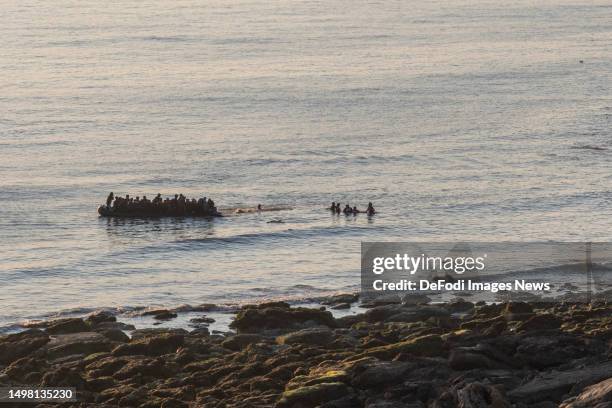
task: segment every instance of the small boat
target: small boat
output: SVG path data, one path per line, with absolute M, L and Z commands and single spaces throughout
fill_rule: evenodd
M 141 209 L 119 210 L 115 208 L 104 205 L 98 206 L 98 215 L 105 217 L 120 217 L 125 218 L 129 217 L 134 218 L 149 218 L 172 217 L 221 217 L 223 216 L 216 208 L 208 209 L 199 208 L 181 212 L 157 207 L 153 207 L 146 209 Z

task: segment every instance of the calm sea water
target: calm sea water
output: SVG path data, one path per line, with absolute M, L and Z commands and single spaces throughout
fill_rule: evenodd
M 294 298 L 359 288 L 359 252 L 361 240 L 570 240 L 612 240 L 612 7 L 609 1 L 394 1 L 101 1 L 3 2 L 0 11 L 0 326 L 58 311 L 211 302 L 242 302 L 273 298 Z M 295 209 L 276 213 L 250 214 L 214 220 L 111 221 L 97 217 L 96 208 L 110 192 L 135 195 L 207 195 L 221 206 L 288 205 Z M 322 208 L 338 200 L 363 207 L 372 200 L 380 213 L 377 217 L 334 217 Z

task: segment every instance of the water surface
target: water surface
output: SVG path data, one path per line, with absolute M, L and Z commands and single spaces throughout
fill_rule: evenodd
M 23 319 L 40 317 L 59 310 L 250 301 L 271 298 L 294 298 L 358 288 L 360 241 L 365 240 L 469 240 L 474 241 L 611 240 L 612 64 L 612 8 L 608 1 L 376 1 L 159 1 L 103 2 L 5 2 L 0 8 L 0 290 L 0 326 Z M 216 220 L 100 220 L 95 211 L 110 190 L 117 194 L 210 196 L 221 206 L 290 205 L 293 211 L 244 215 Z M 332 216 L 322 208 L 338 200 L 363 207 L 372 200 L 381 213 L 376 218 Z

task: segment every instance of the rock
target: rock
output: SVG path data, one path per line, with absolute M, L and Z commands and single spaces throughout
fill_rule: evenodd
M 110 351 L 114 346 L 113 342 L 99 333 L 93 332 L 80 332 L 82 333 L 66 334 L 53 336 L 50 342 L 44 348 L 49 359 L 56 359 L 72 355 L 79 354 L 84 356 L 96 353 Z
M 501 322 L 505 324 L 507 322 L 503 316 L 496 316 L 498 317 L 483 319 L 476 319 L 464 321 L 460 326 L 461 329 L 475 330 L 479 331 L 483 331 L 488 329 L 495 324 Z
M 445 309 L 446 309 L 451 313 L 464 313 L 474 309 L 474 305 L 472 302 L 466 301 L 460 298 L 459 299 L 455 299 L 449 303 L 445 305 Z
M 502 334 L 506 330 L 508 326 L 507 322 L 503 321 L 496 321 L 490 326 L 489 327 L 482 330 L 482 334 L 487 337 L 496 337 Z
M 612 377 L 611 377 L 603 381 L 588 387 L 578 396 L 565 401 L 560 406 L 560 408 L 589 408 L 593 407 L 608 408 L 612 407 Z
M 350 309 L 351 305 L 350 303 L 339 303 L 332 306 L 331 309 L 336 310 Z
M 89 315 L 85 320 L 90 326 L 94 327 L 102 323 L 109 323 L 116 322 L 116 317 L 108 311 L 99 311 Z
M 184 311 L 201 312 L 209 312 L 214 311 L 218 309 L 218 305 L 209 303 L 205 303 L 203 304 L 198 305 L 191 307 L 191 306 L 186 310 Z
M 474 317 L 478 319 L 483 319 L 496 317 L 501 315 L 505 307 L 505 305 L 501 303 L 487 304 L 483 302 L 479 302 L 475 304 L 477 306 L 474 311 L 475 312 Z
M 221 343 L 222 346 L 230 350 L 239 351 L 251 344 L 258 343 L 264 341 L 264 337 L 256 334 L 237 334 L 229 337 Z
M 409 403 L 397 401 L 386 401 L 376 401 L 367 403 L 366 408 L 425 408 L 422 402 L 418 401 Z
M 291 307 L 287 302 L 279 301 L 273 301 L 271 302 L 266 302 L 258 304 L 248 305 L 243 306 L 241 310 L 255 309 L 259 309 L 261 310 L 269 308 L 275 308 L 290 309 Z
M 114 329 L 109 329 L 105 330 L 102 330 L 97 333 L 99 333 L 108 339 L 113 341 L 116 342 L 126 343 L 130 341 L 130 339 L 122 330 Z
M 561 327 L 562 321 L 560 318 L 552 314 L 546 313 L 548 314 L 539 314 L 532 317 L 523 322 L 517 327 L 517 331 L 551 330 L 557 329 Z
M 446 310 L 440 307 L 423 305 L 424 306 L 409 306 L 394 304 L 378 306 L 368 310 L 365 314 L 367 321 L 371 322 L 386 321 L 411 322 L 416 322 L 423 321 L 431 317 L 447 317 L 451 314 Z
M 553 408 L 563 401 L 563 408 L 602 408 L 610 406 L 609 385 L 612 362 L 608 361 L 612 336 L 612 320 L 609 304 L 514 303 L 491 305 L 480 303 L 472 309 L 462 304 L 430 306 L 388 305 L 363 314 L 344 319 L 330 319 L 329 313 L 318 309 L 293 309 L 283 302 L 242 308 L 239 315 L 255 316 L 254 320 L 241 322 L 249 329 L 257 325 L 253 332 L 234 335 L 205 335 L 172 328 L 135 330 L 129 340 L 109 315 L 87 317 L 88 332 L 50 335 L 38 329 L 0 338 L 0 356 L 26 353 L 12 362 L 0 362 L 0 385 L 49 386 L 65 384 L 79 387 L 78 405 L 100 408 L 121 406 L 139 408 L 208 407 L 212 408 L 235 407 L 347 408 L 359 407 L 382 408 L 507 408 L 511 402 L 513 408 Z M 550 317 L 564 324 L 557 329 L 539 330 L 550 322 Z M 59 324 L 54 322 L 36 323 L 43 328 Z M 410 322 L 419 314 L 426 320 Z M 539 315 L 526 316 L 532 308 Z M 461 313 L 464 317 L 450 316 L 451 312 Z M 52 404 L 39 404 L 41 408 L 51 408 Z M 269 318 L 272 323 L 267 328 L 264 319 Z M 327 321 L 331 325 L 321 325 L 317 320 Z M 515 331 L 520 324 L 527 330 Z M 460 317 L 465 328 L 459 330 Z
M 386 294 L 384 295 L 378 295 L 371 299 L 363 299 L 362 307 L 367 308 L 371 308 L 380 306 L 391 305 L 402 305 L 402 299 L 399 295 L 395 294 Z M 420 297 L 426 295 L 414 295 Z
M 316 371 L 307 375 L 297 375 L 292 378 L 292 374 L 284 377 L 292 379 L 286 384 L 286 390 L 290 390 L 322 383 L 332 383 L 341 382 L 347 384 L 350 382 L 349 374 L 343 370 L 326 370 L 324 371 Z M 274 375 L 276 379 L 279 375 Z
M 189 404 L 187 403 L 174 398 L 165 398 L 162 402 L 160 406 L 160 408 L 188 408 Z
M 363 354 L 366 356 L 372 356 L 382 358 L 391 358 L 401 353 L 413 354 L 419 356 L 424 356 L 437 357 L 446 355 L 445 344 L 439 335 L 428 335 L 396 343 L 385 346 L 375 347 L 368 350 Z
M 43 377 L 40 385 L 43 387 L 74 387 L 78 390 L 85 389 L 88 383 L 82 378 L 77 369 L 65 367 L 59 367 L 58 369 L 47 372 Z
M 357 374 L 353 376 L 352 383 L 355 387 L 364 389 L 386 385 L 390 385 L 405 380 L 405 374 L 415 366 L 411 363 L 396 361 L 389 362 L 375 361 L 364 365 L 366 366 L 361 368 Z
M 120 399 L 131 394 L 137 390 L 133 386 L 125 384 L 121 384 L 121 385 L 111 388 L 105 390 L 100 393 L 98 397 L 99 401 L 105 402 L 109 405 L 119 405 Z
M 15 361 L 4 370 L 4 372 L 11 380 L 23 383 L 38 383 L 42 377 L 43 373 L 48 369 L 48 365 L 46 361 L 42 359 L 37 359 L 30 357 L 24 357 Z
M 340 294 L 334 295 L 330 297 L 324 298 L 321 302 L 321 304 L 326 305 L 333 306 L 340 305 L 340 304 L 344 305 L 348 304 L 349 306 L 353 303 L 358 301 L 359 297 L 359 293 L 355 293 L 351 294 Z
M 206 337 L 210 336 L 210 332 L 208 328 L 206 327 L 197 327 L 189 333 L 190 336 L 195 337 Z
M 215 319 L 209 318 L 205 316 L 200 316 L 202 317 L 198 317 L 190 319 L 191 324 L 192 323 L 199 324 L 207 324 L 214 323 L 215 321 Z
M 87 332 L 91 330 L 89 326 L 80 318 L 68 318 L 66 319 L 61 319 L 50 322 L 49 326 L 45 329 L 47 333 L 52 334 L 70 334 L 83 332 Z
M 461 350 L 453 350 L 450 355 L 449 360 L 449 364 L 452 369 L 461 371 L 479 368 L 499 368 L 500 364 L 495 362 L 491 359 L 483 354 Z
M 113 330 L 132 331 L 136 329 L 134 325 L 128 324 L 121 322 L 102 322 L 93 326 L 93 330 L 96 331 Z
M 491 386 L 484 385 L 480 383 L 471 383 L 462 388 L 457 391 L 458 407 L 463 408 L 511 408 L 511 404 L 505 399 L 500 391 Z
M 516 388 L 507 393 L 511 400 L 527 403 L 534 403 L 547 400 L 558 401 L 568 392 L 577 385 L 584 387 L 598 382 L 610 377 L 612 370 L 612 360 L 604 363 L 593 365 L 587 368 L 567 371 L 546 373 L 539 377 L 532 380 L 527 383 Z
M 184 329 L 180 328 L 146 328 L 142 329 L 134 330 L 131 335 L 133 341 L 144 340 L 144 339 L 166 335 L 173 335 L 184 336 L 188 335 L 188 331 Z
M 310 327 L 314 325 L 321 325 L 331 327 L 335 327 L 336 323 L 332 315 L 329 311 L 323 311 L 318 309 L 281 307 L 275 306 L 274 307 L 256 308 L 249 308 L 241 310 L 237 315 L 235 319 L 229 326 L 235 329 L 239 332 L 259 332 L 266 329 L 289 329 Z
M 528 319 L 533 316 L 533 310 L 532 306 L 528 303 L 524 302 L 508 302 L 503 313 L 505 318 L 510 321 L 523 321 Z
M 166 309 L 160 309 L 156 310 L 152 310 L 142 313 L 142 316 L 152 316 L 157 320 L 169 320 L 177 317 L 177 314 Z
M 115 356 L 138 355 L 142 355 L 157 356 L 165 354 L 175 353 L 178 348 L 184 344 L 184 335 L 168 334 L 161 334 L 151 337 L 146 337 L 134 340 L 133 338 L 130 343 L 118 345 L 111 353 Z
M 168 378 L 174 373 L 170 366 L 165 365 L 163 360 L 160 359 L 138 358 L 129 360 L 120 370 L 113 374 L 113 378 L 117 380 L 125 380 L 140 376 L 147 378 Z
M 127 364 L 129 360 L 128 358 L 119 358 L 112 356 L 106 356 L 91 362 L 86 365 L 85 369 L 88 378 L 98 378 L 111 376 L 117 371 Z
M 120 398 L 117 405 L 121 407 L 136 407 L 146 402 L 148 398 L 146 390 L 143 388 L 136 388 L 135 390 L 128 394 Z
M 9 335 L 4 337 L 0 337 L 0 364 L 9 364 L 21 358 L 26 356 L 48 343 L 50 339 L 48 335 L 40 330 L 36 329 L 30 329 L 23 332 Z
M 517 347 L 514 355 L 514 359 L 522 364 L 541 369 L 562 364 L 567 361 L 584 356 L 586 352 L 586 346 L 584 342 L 571 335 L 557 334 L 553 336 L 543 334 L 538 336 L 528 335 L 523 337 Z
M 357 323 L 359 323 L 365 320 L 365 315 L 363 314 L 358 314 L 356 315 L 349 315 L 337 318 L 336 321 L 337 327 L 348 328 Z
M 276 406 L 278 408 L 312 408 L 316 407 L 322 403 L 333 400 L 342 398 L 351 394 L 351 390 L 346 384 L 339 382 L 331 383 L 323 383 L 299 388 L 292 390 L 285 391 Z
M 313 328 L 311 329 L 305 329 L 287 334 L 276 338 L 276 342 L 281 345 L 286 344 L 290 345 L 293 344 L 306 344 L 314 346 L 325 346 L 330 344 L 333 340 L 333 332 L 327 328 Z
M 94 378 L 87 380 L 87 388 L 94 391 L 99 392 L 110 388 L 116 385 L 116 381 L 111 377 L 101 377 L 97 378 Z

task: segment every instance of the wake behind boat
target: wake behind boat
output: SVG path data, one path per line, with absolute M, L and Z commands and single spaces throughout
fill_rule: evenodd
M 177 194 L 172 198 L 162 198 L 160 193 L 153 200 L 149 200 L 146 196 L 133 198 L 128 195 L 124 197 L 116 196 L 111 192 L 107 198 L 106 204 L 98 207 L 98 215 L 106 217 L 138 217 L 142 218 L 157 217 L 219 217 L 223 215 L 217 210 L 214 202 L 209 198 L 203 197 L 196 200 L 195 198 L 190 199 L 181 194 Z
M 230 213 L 239 214 L 255 213 L 264 212 L 273 212 L 278 211 L 293 210 L 293 207 L 287 206 L 265 206 L 265 207 L 260 204 L 256 207 L 244 207 L 229 209 Z

